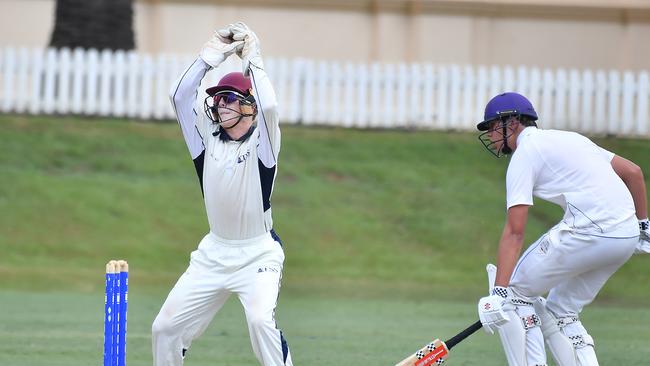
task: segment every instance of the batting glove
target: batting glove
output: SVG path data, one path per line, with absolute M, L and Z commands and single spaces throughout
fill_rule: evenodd
M 650 254 L 650 223 L 648 219 L 639 220 L 640 237 L 634 254 Z
M 242 22 L 234 23 L 230 28 L 232 35 L 233 42 L 242 41 L 244 46 L 238 49 L 237 54 L 242 58 L 243 73 L 248 76 L 251 68 L 254 67 L 258 69 L 264 69 L 261 53 L 259 40 L 255 33 L 251 30 Z
M 478 304 L 478 308 L 479 318 L 483 326 L 484 331 L 489 334 L 494 334 L 499 328 L 510 320 L 509 315 L 505 312 L 511 309 L 510 305 L 507 301 L 507 288 L 496 286 L 493 291 L 493 295 L 481 298 Z
M 216 68 L 231 55 L 237 51 L 237 48 L 243 46 L 243 41 L 236 41 L 224 42 L 224 41 L 217 31 L 211 39 L 205 43 L 200 53 L 200 58 L 212 67 Z

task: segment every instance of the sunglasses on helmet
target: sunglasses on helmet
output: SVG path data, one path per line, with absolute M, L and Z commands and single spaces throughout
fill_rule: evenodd
M 230 104 L 237 101 L 241 101 L 245 99 L 246 98 L 242 95 L 238 93 L 230 91 L 223 91 L 225 92 L 220 92 L 215 94 L 214 97 L 214 106 L 218 105 L 221 100 L 223 100 L 225 104 Z

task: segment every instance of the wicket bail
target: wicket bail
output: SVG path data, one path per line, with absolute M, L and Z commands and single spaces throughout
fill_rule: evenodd
M 104 366 L 125 366 L 126 346 L 127 315 L 128 301 L 128 263 L 123 260 L 111 260 L 106 265 L 105 315 L 104 320 Z

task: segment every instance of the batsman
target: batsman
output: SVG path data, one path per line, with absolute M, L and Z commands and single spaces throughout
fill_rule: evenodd
M 537 128 L 538 115 L 528 98 L 516 93 L 503 93 L 490 100 L 485 109 L 484 120 L 476 126 L 483 133 L 478 137 L 487 149 L 498 157 L 505 155 L 511 156 L 506 175 L 506 222 L 499 242 L 497 275 L 493 294 L 480 300 L 478 306 L 479 317 L 487 333 L 499 332 L 509 366 L 546 366 L 545 340 L 558 366 L 598 366 L 594 340 L 580 320 L 580 314 L 584 307 L 592 302 L 606 282 L 633 254 L 650 252 L 646 189 L 643 174 L 639 166 L 599 146 L 580 134 L 572 132 Z M 561 221 L 538 239 L 520 256 L 529 209 L 533 204 L 533 196 L 561 206 L 565 213 Z
M 273 229 L 271 202 L 280 147 L 280 134 L 276 95 L 264 68 L 257 36 L 244 23 L 236 23 L 219 30 L 203 47 L 198 58 L 184 71 L 172 89 L 170 98 L 196 170 L 203 195 L 210 230 L 191 254 L 188 268 L 181 276 L 167 297 L 152 326 L 153 366 L 181 366 L 193 340 L 200 336 L 230 296 L 235 294 L 243 306 L 253 352 L 262 366 L 293 365 L 287 344 L 274 319 L 285 257 L 279 238 Z M 243 71 L 226 74 L 216 85 L 206 89 L 207 98 L 197 98 L 201 81 L 209 70 L 216 68 L 234 53 L 242 59 Z

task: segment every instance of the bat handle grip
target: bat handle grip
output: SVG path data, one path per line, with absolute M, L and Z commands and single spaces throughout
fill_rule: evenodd
M 445 342 L 448 349 L 450 349 L 462 341 L 469 336 L 476 332 L 477 330 L 482 328 L 482 324 L 479 320 L 474 323 L 467 328 L 462 331 Z

